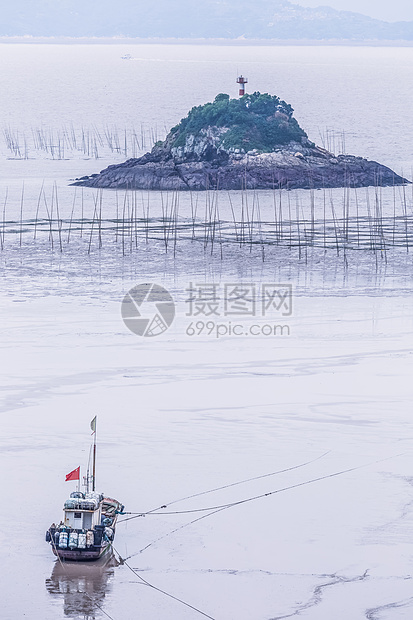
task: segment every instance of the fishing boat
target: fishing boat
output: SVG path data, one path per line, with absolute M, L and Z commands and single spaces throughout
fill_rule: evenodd
M 78 489 L 71 493 L 69 498 L 65 501 L 63 509 L 64 513 L 63 519 L 57 526 L 54 522 L 46 532 L 46 542 L 50 543 L 53 552 L 60 560 L 79 561 L 90 561 L 97 560 L 111 551 L 115 535 L 115 531 L 118 515 L 123 513 L 124 507 L 120 502 L 103 494 L 96 492 L 96 432 L 97 418 L 95 417 L 90 424 L 94 440 L 91 448 L 92 462 L 92 471 L 90 472 L 90 457 L 87 470 L 87 474 L 83 479 L 84 490 L 80 491 L 80 466 L 65 476 L 67 481 L 78 480 Z

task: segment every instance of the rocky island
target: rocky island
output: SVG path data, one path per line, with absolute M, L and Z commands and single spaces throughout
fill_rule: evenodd
M 121 188 L 163 190 L 252 189 L 268 189 L 279 188 L 296 189 L 401 185 L 409 182 L 388 168 L 376 162 L 349 155 L 335 155 L 311 142 L 294 117 L 292 106 L 273 95 L 256 92 L 234 100 L 225 94 L 219 94 L 212 103 L 194 107 L 178 125 L 173 127 L 164 141 L 156 143 L 152 150 L 141 157 L 130 159 L 123 163 L 110 166 L 98 174 L 76 179 L 75 185 L 102 188 Z

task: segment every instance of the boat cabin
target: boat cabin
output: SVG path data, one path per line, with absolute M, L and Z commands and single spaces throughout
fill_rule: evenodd
M 90 493 L 84 493 L 77 491 L 70 494 L 70 498 L 64 503 L 64 525 L 75 530 L 90 530 L 95 526 L 101 524 L 102 510 L 102 501 L 103 497 L 99 494 L 94 492 Z

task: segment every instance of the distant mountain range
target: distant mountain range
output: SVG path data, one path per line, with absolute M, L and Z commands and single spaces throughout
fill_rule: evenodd
M 148 38 L 222 38 L 320 40 L 330 39 L 363 40 L 413 40 L 413 22 L 385 22 L 356 13 L 336 10 L 326 6 L 315 8 L 305 8 L 286 0 L 155 0 L 151 2 L 140 0 L 17 0 L 3 4 L 0 14 L 0 36 L 29 36 L 107 37 L 118 36 Z

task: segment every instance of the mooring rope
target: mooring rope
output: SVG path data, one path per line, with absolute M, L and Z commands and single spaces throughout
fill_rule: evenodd
M 169 513 L 165 512 L 160 513 L 156 512 L 183 501 L 226 489 L 243 484 L 288 472 L 307 466 L 327 456 L 332 451 L 330 450 L 323 454 L 309 461 L 292 467 L 265 474 L 229 484 L 212 489 L 193 494 L 173 501 L 146 512 L 135 513 L 133 512 L 127 512 L 123 514 L 134 515 L 132 516 L 118 521 L 119 524 L 133 519 L 153 514 L 184 514 L 187 512 L 197 512 L 195 511 L 191 511 L 173 512 Z M 210 509 L 201 509 L 205 511 Z
M 140 554 L 161 540 L 185 528 L 224 510 L 250 502 L 284 492 L 290 490 L 298 488 L 321 481 L 329 479 L 353 472 L 402 456 L 407 453 L 400 454 L 370 462 L 363 465 L 350 468 L 315 478 L 302 482 L 265 493 L 247 498 L 234 502 L 218 506 L 208 508 L 209 512 L 189 522 L 178 527 L 166 534 L 149 543 L 137 552 L 127 557 L 126 560 L 130 559 Z M 187 512 L 199 512 L 197 510 Z
M 102 606 L 97 603 L 95 599 L 93 599 L 87 592 L 83 591 L 82 593 L 82 591 L 78 593 L 80 593 L 85 595 L 92 601 L 93 605 L 97 606 L 103 614 L 109 618 L 111 620 L 116 620 L 104 610 Z
M 122 559 L 118 551 L 114 548 L 119 557 L 120 562 L 126 566 L 130 571 L 134 573 L 143 584 L 176 601 L 182 604 L 203 616 L 211 620 L 216 620 L 215 618 L 204 612 L 198 608 L 183 600 L 165 591 L 160 588 L 149 582 L 140 575 L 138 571 L 128 564 L 126 560 Z

